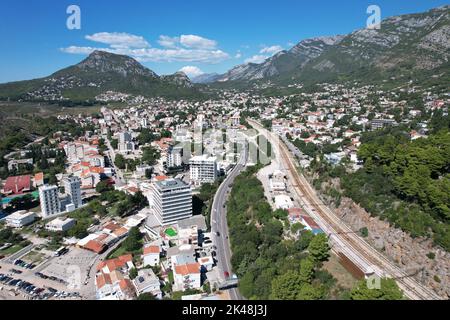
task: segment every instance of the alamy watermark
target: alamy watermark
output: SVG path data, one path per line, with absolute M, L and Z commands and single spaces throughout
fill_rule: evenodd
M 81 10 L 79 6 L 77 5 L 71 5 L 67 7 L 66 13 L 70 15 L 67 19 L 66 24 L 67 28 L 70 30 L 80 30 L 81 28 Z
M 380 30 L 381 28 L 381 8 L 377 5 L 370 5 L 367 9 L 367 14 L 371 15 L 367 19 L 366 25 L 367 29 L 376 30 Z

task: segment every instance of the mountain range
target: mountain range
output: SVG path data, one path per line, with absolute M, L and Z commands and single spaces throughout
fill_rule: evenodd
M 15 100 L 41 100 L 56 101 L 65 100 L 78 101 L 93 100 L 99 94 L 109 91 L 148 96 L 161 96 L 174 98 L 181 97 L 194 97 L 200 94 L 185 74 L 181 72 L 166 76 L 159 76 L 151 70 L 145 67 L 131 57 L 100 51 L 94 51 L 84 60 L 78 64 L 59 71 L 45 78 L 26 81 L 14 82 L 0 85 L 0 98 Z
M 379 81 L 396 78 L 400 80 L 406 80 L 418 76 L 426 77 L 431 74 L 435 75 L 441 71 L 448 75 L 450 51 L 450 6 L 447 5 L 422 13 L 390 17 L 382 21 L 380 29 L 359 29 L 347 35 L 314 38 L 302 41 L 291 49 L 277 53 L 260 64 L 249 63 L 237 66 L 224 74 L 213 78 L 213 81 L 237 85 L 250 82 L 269 80 L 276 84 L 286 84 L 302 82 L 311 83 L 326 81 L 348 80 Z
M 382 82 L 408 82 L 415 78 L 421 81 L 447 85 L 450 81 L 449 69 L 450 45 L 450 6 L 446 5 L 427 12 L 390 17 L 382 21 L 380 29 L 359 29 L 347 35 L 326 36 L 303 40 L 292 48 L 277 53 L 260 64 L 250 63 L 236 66 L 224 74 L 204 74 L 190 80 L 186 74 L 179 72 L 172 75 L 160 76 L 130 57 L 99 51 L 93 52 L 84 60 L 78 64 L 59 71 L 48 77 L 32 80 L 0 84 L 0 100 L 62 100 L 79 101 L 94 100 L 96 96 L 107 91 L 112 91 L 151 97 L 158 96 L 173 98 L 193 98 L 203 96 L 201 89 L 205 84 L 220 87 L 224 86 L 238 88 L 266 82 L 281 86 L 293 84 L 313 84 L 322 82 L 355 81 L 371 83 Z

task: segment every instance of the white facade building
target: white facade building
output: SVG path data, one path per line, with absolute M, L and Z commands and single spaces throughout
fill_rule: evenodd
M 76 210 L 82 206 L 81 189 L 81 182 L 80 178 L 73 176 L 72 177 L 68 177 L 62 180 L 65 191 L 65 193 L 69 198 L 72 204 L 73 204 Z
M 178 167 L 182 166 L 183 162 L 183 147 L 181 146 L 171 146 L 168 151 L 167 156 L 167 167 L 169 168 Z
M 205 183 L 213 183 L 216 181 L 218 174 L 217 165 L 217 161 L 215 157 L 208 157 L 206 154 L 201 156 L 196 156 L 191 158 L 189 162 L 190 166 L 190 180 L 195 186 L 199 186 Z
M 55 232 L 64 232 L 75 226 L 76 222 L 76 220 L 69 218 L 64 219 L 60 218 L 56 218 L 50 222 L 45 225 L 45 227 L 48 231 Z
M 160 263 L 160 252 L 161 250 L 159 246 L 154 245 L 150 245 L 143 248 L 143 265 L 146 266 L 158 266 Z
M 179 179 L 169 179 L 162 181 L 158 181 L 152 184 L 153 192 L 151 193 L 153 198 L 152 204 L 152 208 L 155 214 L 155 216 L 161 225 L 167 225 L 192 216 L 192 191 L 190 186 Z
M 33 212 L 29 212 L 22 210 L 23 211 L 18 211 L 6 217 L 5 221 L 6 221 L 7 226 L 15 228 L 20 228 L 30 224 L 35 221 L 37 215 Z
M 134 151 L 135 147 L 134 148 L 134 144 L 132 141 L 132 137 L 130 133 L 128 132 L 121 132 L 119 135 L 119 139 L 118 146 L 119 152 L 129 152 Z
M 139 270 L 138 275 L 133 281 L 133 283 L 136 289 L 137 294 L 140 295 L 144 293 L 150 293 L 158 299 L 162 299 L 162 293 L 160 289 L 160 282 L 158 277 L 154 273 L 152 269 L 146 269 L 142 270 Z
M 60 200 L 58 194 L 58 187 L 54 185 L 45 185 L 39 188 L 39 194 L 40 202 L 42 213 L 42 217 L 45 218 L 57 214 L 61 212 L 61 207 Z

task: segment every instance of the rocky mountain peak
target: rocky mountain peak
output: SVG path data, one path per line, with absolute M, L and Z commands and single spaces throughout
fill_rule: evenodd
M 149 69 L 143 66 L 137 61 L 129 56 L 121 55 L 116 54 L 108 52 L 96 50 L 90 54 L 87 58 L 77 65 L 78 68 L 87 71 L 94 71 L 102 73 L 110 72 L 117 73 L 125 77 L 132 75 L 148 76 L 153 77 L 158 77 L 155 73 Z

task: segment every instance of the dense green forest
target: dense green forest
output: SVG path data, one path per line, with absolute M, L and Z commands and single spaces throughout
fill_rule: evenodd
M 329 253 L 328 240 L 325 235 L 314 236 L 310 231 L 301 231 L 296 240 L 288 240 L 283 236 L 290 228 L 286 219 L 287 213 L 281 210 L 273 211 L 265 198 L 262 184 L 254 175 L 262 166 L 255 166 L 242 173 L 235 181 L 228 204 L 228 220 L 233 254 L 232 259 L 233 269 L 240 279 L 239 287 L 241 294 L 250 299 L 299 299 L 303 300 L 316 299 L 324 299 L 330 296 L 332 289 L 336 287 L 336 281 L 329 273 L 321 268 L 322 262 L 328 259 Z
M 36 116 L 22 115 L 19 122 L 8 122 L 7 118 L 0 129 L 0 177 L 4 178 L 9 175 L 15 172 L 9 173 L 7 169 L 7 160 L 4 155 L 24 147 L 29 143 L 35 140 L 36 137 L 47 137 L 59 131 L 68 133 L 68 139 L 77 137 L 84 134 L 84 130 L 88 130 L 93 129 L 86 127 L 82 128 L 72 120 L 60 120 L 55 117 L 50 117 L 44 118 Z M 49 166 L 46 162 L 45 158 L 54 157 L 59 161 L 55 165 L 60 168 L 63 155 L 55 151 L 43 151 L 35 147 L 30 147 L 31 156 L 38 165 L 38 169 L 45 172 L 50 171 L 55 171 L 55 167 Z M 24 172 L 17 172 L 19 174 Z
M 450 134 L 447 127 L 431 135 L 426 139 L 418 139 L 410 142 L 409 136 L 400 130 L 392 130 L 387 134 L 376 132 L 365 135 L 364 142 L 359 151 L 359 158 L 364 161 L 364 168 L 350 175 L 343 174 L 341 178 L 344 194 L 354 200 L 372 214 L 379 216 L 408 232 L 414 237 L 421 236 L 432 237 L 435 243 L 450 251 Z

